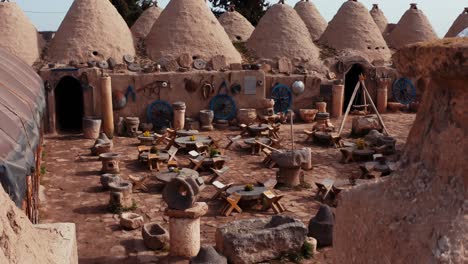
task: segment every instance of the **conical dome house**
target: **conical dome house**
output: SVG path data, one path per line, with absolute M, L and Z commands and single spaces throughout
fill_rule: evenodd
M 445 38 L 451 37 L 455 37 L 466 28 L 468 27 L 468 7 L 465 7 L 464 11 L 462 12 L 454 22 L 445 36 Z
M 379 7 L 378 4 L 373 4 L 373 8 L 370 10 L 370 14 L 382 33 L 386 30 L 388 23 L 388 21 L 383 12 Z
M 69 10 L 59 28 L 48 49 L 47 59 L 54 62 L 69 63 L 70 61 L 85 62 L 91 60 L 105 60 L 112 58 L 121 63 L 124 55 L 135 55 L 135 50 L 132 33 L 123 19 L 109 0 L 75 0 Z
M 319 39 L 322 34 L 325 30 L 328 24 L 327 22 L 320 13 L 314 4 L 308 0 L 301 0 L 296 4 L 294 8 L 306 25 L 313 40 Z
M 231 40 L 231 41 L 236 42 L 243 42 L 247 41 L 250 37 L 255 28 L 247 19 L 234 9 L 233 5 L 229 10 L 221 15 L 218 20 L 223 27 L 226 32 Z
M 144 11 L 131 27 L 131 31 L 136 38 L 144 39 L 149 33 L 156 20 L 158 19 L 162 11 L 160 7 L 155 4 Z
M 0 21 L 1 25 L 0 30 L 0 47 L 15 55 L 20 58 L 28 64 L 31 65 L 40 58 L 44 42 L 34 26 L 29 20 L 24 13 L 16 3 L 4 2 L 0 2 Z
M 305 24 L 293 8 L 286 4 L 278 3 L 269 8 L 265 15 L 260 20 L 250 39 L 246 43 L 247 48 L 251 51 L 254 56 L 260 59 L 268 59 L 277 60 L 282 57 L 286 57 L 292 60 L 297 60 L 305 62 L 309 65 L 319 65 L 319 51 L 313 42 Z
M 393 48 L 398 49 L 406 45 L 418 42 L 429 41 L 434 40 L 438 38 L 435 32 L 428 19 L 421 10 L 417 8 L 416 4 L 411 4 L 410 9 L 406 11 L 398 23 L 395 28 L 388 37 L 388 41 L 389 45 Z
M 342 5 L 335 16 L 329 23 L 327 28 L 320 39 L 321 43 L 338 51 L 344 52 L 348 52 L 366 57 L 369 62 L 376 60 L 380 60 L 389 61 L 391 57 L 391 53 L 378 27 L 364 5 L 356 0 L 349 0 Z
M 150 58 L 157 61 L 163 58 L 168 59 L 177 59 L 183 54 L 190 54 L 191 56 L 209 60 L 216 55 L 225 55 L 227 63 L 240 63 L 242 59 L 240 54 L 234 47 L 227 34 L 223 28 L 209 8 L 204 0 L 171 0 L 165 8 L 151 30 L 146 39 L 147 52 Z

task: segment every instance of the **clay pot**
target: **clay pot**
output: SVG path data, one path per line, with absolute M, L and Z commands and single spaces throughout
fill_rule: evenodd
M 83 134 L 85 138 L 90 139 L 95 139 L 99 137 L 99 134 L 101 126 L 102 120 L 98 117 L 85 117 L 82 119 L 83 129 Z
M 108 183 L 108 187 L 110 191 L 115 192 L 122 192 L 131 190 L 133 186 L 131 182 L 122 180 L 120 181 L 112 181 Z
M 244 124 L 249 125 L 255 122 L 257 117 L 256 109 L 251 108 L 245 109 L 247 108 L 243 108 L 238 110 L 237 117 L 238 121 L 240 124 Z
M 172 105 L 174 110 L 173 125 L 173 126 L 175 130 L 179 130 L 184 128 L 185 124 L 185 118 L 186 106 L 185 102 L 176 102 Z
M 102 162 L 102 167 L 101 171 L 105 173 L 116 173 L 120 172 L 119 165 L 119 160 L 120 155 L 115 153 L 109 153 L 111 152 L 107 153 L 104 153 L 99 155 L 99 157 Z
M 126 132 L 127 136 L 132 137 L 136 137 L 138 132 L 138 129 L 140 121 L 138 117 L 125 117 L 125 122 Z
M 128 212 L 126 213 L 122 213 L 120 217 L 120 225 L 124 228 L 130 230 L 134 230 L 143 226 L 144 222 L 144 221 L 143 217 L 135 213 L 132 213 Z
M 299 112 L 301 118 L 304 122 L 308 123 L 312 123 L 315 119 L 315 117 L 318 111 L 317 109 L 300 109 Z
M 316 106 L 318 110 L 318 112 L 323 113 L 323 112 L 327 112 L 326 107 L 327 109 L 327 103 L 325 102 L 316 102 Z
M 159 250 L 163 248 L 168 244 L 169 240 L 169 234 L 167 230 L 166 230 L 160 225 L 156 223 L 149 223 L 144 225 L 143 226 L 142 231 L 142 235 L 145 246 L 153 250 Z

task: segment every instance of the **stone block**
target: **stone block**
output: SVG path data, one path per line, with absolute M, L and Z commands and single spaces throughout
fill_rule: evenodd
M 212 64 L 213 70 L 217 70 L 216 71 L 227 68 L 228 64 L 227 63 L 226 57 L 223 55 L 215 55 L 212 59 Z

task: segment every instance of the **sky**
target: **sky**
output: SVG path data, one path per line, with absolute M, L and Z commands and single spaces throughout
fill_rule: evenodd
M 358 0 L 370 9 L 373 3 L 378 3 L 390 23 L 397 23 L 405 11 L 409 9 L 409 3 L 418 2 L 418 7 L 426 14 L 437 33 L 440 37 L 444 36 L 453 22 L 468 4 L 468 0 L 374 0 Z M 10 2 L 17 2 L 25 12 L 30 19 L 40 31 L 50 30 L 55 31 L 59 26 L 70 6 L 73 0 L 13 0 Z M 345 0 L 311 0 L 317 7 L 326 20 L 330 21 Z M 169 0 L 158 0 L 160 7 L 166 6 Z M 293 6 L 298 0 L 286 0 L 287 3 Z M 270 1 L 276 3 L 279 1 Z

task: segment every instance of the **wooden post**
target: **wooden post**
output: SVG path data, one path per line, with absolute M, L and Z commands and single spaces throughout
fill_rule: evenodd
M 378 118 L 380 123 L 382 124 L 383 130 L 385 135 L 389 135 L 389 134 L 384 123 L 382 118 L 373 102 L 373 101 L 370 95 L 365 86 L 364 84 L 363 87 L 364 92 L 367 96 L 371 104 L 372 108 L 376 114 Z
M 338 135 L 339 136 L 341 136 L 342 131 L 348 115 L 356 95 L 358 90 L 360 86 L 360 82 L 359 80 L 354 90 L 348 105 L 339 130 Z M 361 80 L 361 75 L 363 79 L 363 77 L 361 74 L 360 78 Z
M 112 96 L 111 77 L 107 76 L 103 76 L 102 78 L 101 76 L 101 98 L 102 108 L 103 126 L 103 130 L 106 135 L 110 138 L 112 138 L 114 133 L 113 107 L 112 104 Z

